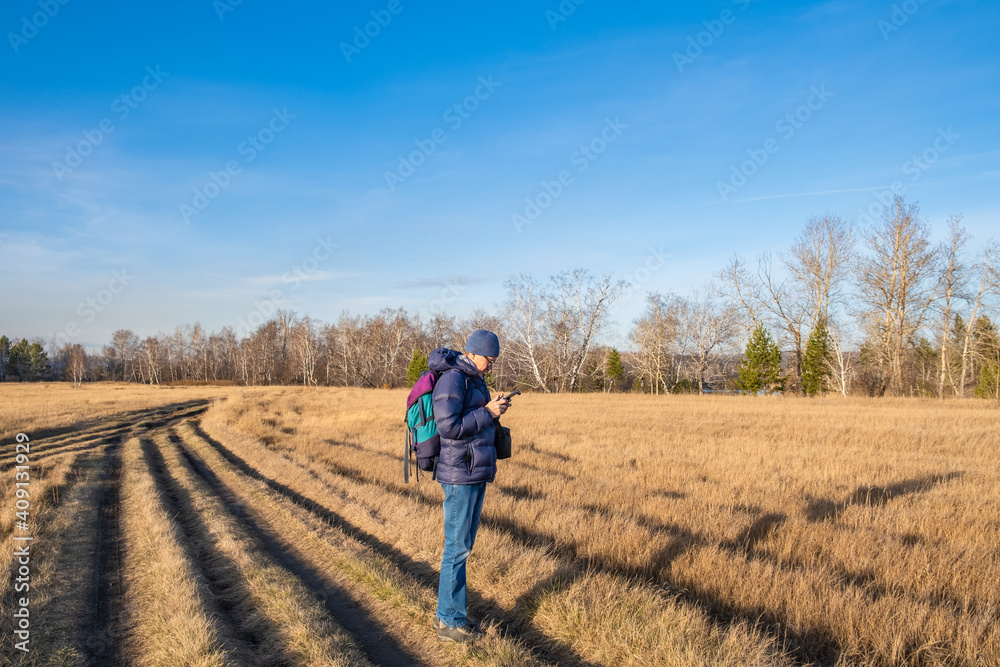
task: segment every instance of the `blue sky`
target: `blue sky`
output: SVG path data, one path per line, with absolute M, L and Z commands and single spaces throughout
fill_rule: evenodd
M 0 11 L 0 253 L 0 333 L 102 345 L 118 327 L 146 335 L 196 321 L 211 330 L 245 323 L 279 305 L 323 321 L 391 306 L 424 313 L 442 307 L 459 316 L 502 301 L 504 278 L 522 271 L 541 277 L 579 267 L 633 281 L 638 289 L 615 309 L 619 337 L 640 312 L 645 291 L 688 293 L 704 285 L 734 251 L 749 257 L 787 246 L 811 216 L 830 212 L 855 219 L 897 180 L 940 235 L 949 216 L 960 213 L 979 244 L 997 233 L 1000 174 L 1000 13 L 988 2 L 707 2 L 703 3 L 511 2 L 470 8 L 469 3 L 365 2 L 284 4 L 228 0 L 164 3 L 9 2 Z

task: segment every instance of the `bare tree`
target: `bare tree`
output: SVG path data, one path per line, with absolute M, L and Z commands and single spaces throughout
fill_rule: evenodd
M 310 318 L 306 316 L 296 324 L 292 334 L 293 340 L 292 347 L 295 360 L 304 386 L 313 386 L 317 384 L 315 373 L 319 349 L 315 328 Z
M 67 370 L 68 370 L 73 383 L 74 387 L 79 388 L 82 384 L 83 379 L 86 373 L 86 369 L 87 357 L 86 352 L 82 345 L 78 344 L 74 344 L 69 350 Z
M 694 362 L 694 376 L 700 392 L 704 390 L 713 354 L 731 343 L 739 333 L 738 311 L 732 304 L 721 304 L 710 297 L 714 290 L 710 287 L 704 292 L 696 292 L 693 298 L 684 303 L 682 321 L 684 345 Z
M 669 389 L 671 374 L 677 374 L 675 359 L 681 326 L 679 314 L 679 300 L 672 295 L 663 295 L 654 293 L 647 296 L 647 306 L 643 315 L 634 322 L 629 338 L 636 346 L 635 362 L 640 375 L 648 380 L 652 393 L 658 394 Z
M 805 335 L 804 324 L 809 315 L 808 296 L 800 291 L 797 283 L 781 280 L 774 272 L 772 257 L 770 251 L 758 255 L 756 272 L 752 274 L 741 257 L 734 255 L 725 269 L 716 276 L 721 281 L 716 290 L 732 304 L 746 314 L 748 320 L 744 322 L 744 330 L 748 331 L 763 321 L 780 333 L 780 341 L 792 348 L 795 362 L 793 376 L 797 387 L 800 378 Z
M 854 237 L 852 225 L 840 217 L 828 214 L 824 216 L 811 218 L 802 233 L 795 240 L 787 253 L 783 254 L 783 261 L 798 289 L 806 295 L 805 299 L 811 318 L 810 329 L 820 320 L 831 322 L 831 304 L 839 299 L 841 286 L 847 277 L 854 252 Z
M 376 386 L 385 386 L 394 387 L 403 385 L 405 381 L 405 365 L 409 360 L 416 342 L 411 334 L 419 329 L 402 308 L 395 309 L 384 308 L 373 318 L 369 318 L 366 322 L 369 357 L 376 359 Z
M 424 346 L 429 349 L 423 350 L 426 352 L 439 347 L 447 347 L 453 349 L 461 346 L 465 341 L 459 341 L 460 335 L 456 328 L 456 318 L 442 313 L 435 313 L 430 319 L 426 327 L 427 344 Z
M 159 339 L 154 336 L 149 336 L 141 343 L 139 351 L 139 357 L 140 361 L 145 367 L 145 371 L 146 381 L 150 384 L 160 384 L 161 379 L 162 351 L 162 345 Z
M 725 268 L 715 275 L 719 282 L 714 287 L 719 294 L 744 312 L 748 320 L 744 325 L 745 332 L 752 330 L 761 320 L 761 309 L 762 297 L 759 283 L 746 266 L 745 260 L 741 256 L 734 254 Z
M 793 378 L 797 389 L 801 384 L 802 365 L 805 343 L 809 333 L 805 328 L 805 322 L 810 312 L 808 294 L 801 291 L 794 281 L 779 281 L 774 274 L 771 254 L 767 252 L 758 256 L 758 277 L 762 286 L 763 308 L 787 345 L 791 344 L 794 361 Z
M 579 376 L 596 337 L 606 324 L 608 310 L 628 285 L 625 281 L 614 281 L 609 273 L 597 280 L 584 269 L 577 269 L 570 272 L 564 272 L 552 277 L 553 289 L 547 300 L 548 330 L 555 360 L 557 381 L 561 390 L 574 391 L 579 387 Z
M 542 332 L 544 327 L 544 317 L 543 304 L 545 296 L 537 282 L 529 274 L 521 274 L 511 277 L 506 281 L 507 299 L 503 307 L 505 326 L 510 338 L 509 350 L 505 354 L 516 365 L 523 367 L 527 371 L 521 377 L 529 382 L 533 388 L 549 392 L 549 373 L 543 358 Z
M 905 389 L 904 378 L 905 357 L 916 345 L 916 333 L 923 324 L 934 297 L 933 285 L 929 284 L 935 268 L 936 254 L 930 244 L 928 227 L 919 217 L 918 207 L 914 204 L 908 206 L 901 197 L 896 197 L 891 205 L 885 207 L 881 224 L 874 225 L 863 237 L 868 254 L 857 261 L 858 284 L 861 298 L 868 307 L 866 318 L 880 366 L 888 370 L 895 393 L 903 393 Z
M 123 329 L 119 329 L 114 332 L 112 336 L 112 345 L 117 356 L 117 360 L 122 369 L 122 380 L 127 382 L 130 378 L 129 370 L 134 371 L 133 363 L 139 348 L 139 339 L 131 330 Z
M 846 398 L 854 373 L 853 355 L 845 349 L 843 334 L 833 326 L 829 330 L 830 357 L 827 362 L 831 377 L 842 396 Z
M 1000 292 L 1000 267 L 997 262 L 1000 258 L 1000 244 L 991 241 L 982 252 L 980 259 L 976 265 L 975 270 L 979 277 L 977 288 L 974 296 L 970 296 L 971 308 L 965 329 L 962 342 L 960 379 L 958 383 L 958 397 L 964 397 L 966 384 L 973 351 L 975 324 L 978 322 L 986 300 Z
M 963 251 L 970 237 L 961 224 L 961 217 L 957 216 L 949 219 L 949 235 L 947 241 L 942 244 L 938 251 L 938 257 L 941 263 L 940 274 L 938 284 L 939 298 L 937 302 L 941 318 L 939 333 L 939 361 L 938 394 L 941 399 L 945 397 L 945 382 L 951 375 L 951 369 L 949 343 L 955 311 L 961 302 L 967 300 L 968 267 L 964 260 Z

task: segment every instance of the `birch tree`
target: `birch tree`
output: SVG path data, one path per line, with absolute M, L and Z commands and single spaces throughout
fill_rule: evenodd
M 509 334 L 510 342 L 509 349 L 505 353 L 515 364 L 527 371 L 520 377 L 534 388 L 549 392 L 549 372 L 543 356 L 542 332 L 544 328 L 544 306 L 545 296 L 539 284 L 528 274 L 521 274 L 510 277 L 505 283 L 507 298 L 503 306 L 504 320 Z
M 654 293 L 647 296 L 647 305 L 643 315 L 634 322 L 629 338 L 638 349 L 635 356 L 637 369 L 642 377 L 648 379 L 651 392 L 656 394 L 669 389 L 671 374 L 676 374 L 674 358 L 681 326 L 676 297 Z
M 928 225 L 919 218 L 919 208 L 914 204 L 908 206 L 901 197 L 896 197 L 891 205 L 885 207 L 882 221 L 872 226 L 864 235 L 864 245 L 868 252 L 856 262 L 858 285 L 861 299 L 868 308 L 864 315 L 880 366 L 888 371 L 891 387 L 898 395 L 905 391 L 904 369 L 907 353 L 916 346 L 916 334 L 923 324 L 935 295 L 934 285 L 931 281 L 935 267 L 936 254 L 930 243 Z
M 711 297 L 714 288 L 709 287 L 705 292 L 695 292 L 694 297 L 683 304 L 681 320 L 683 331 L 682 337 L 684 349 L 691 356 L 694 367 L 694 377 L 701 394 L 704 390 L 713 355 L 733 342 L 739 334 L 739 325 L 738 312 L 733 305 L 720 303 Z

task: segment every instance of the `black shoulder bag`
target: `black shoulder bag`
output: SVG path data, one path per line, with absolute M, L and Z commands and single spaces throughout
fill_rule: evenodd
M 501 425 L 498 418 L 494 418 L 495 434 L 494 444 L 497 452 L 497 459 L 503 459 L 510 458 L 512 454 L 512 443 L 510 429 Z
M 498 417 L 494 418 L 495 434 L 494 444 L 497 452 L 497 459 L 503 459 L 510 458 L 512 454 L 512 442 L 510 429 L 501 425 Z M 520 389 L 515 389 L 504 397 L 509 404 L 513 396 L 521 394 Z

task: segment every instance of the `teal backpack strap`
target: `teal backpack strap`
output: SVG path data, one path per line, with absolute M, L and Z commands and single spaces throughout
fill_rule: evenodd
M 411 430 L 407 423 L 406 433 L 406 437 L 404 449 L 404 466 L 403 464 L 404 483 L 409 483 L 409 477 L 410 456 L 411 448 Z

